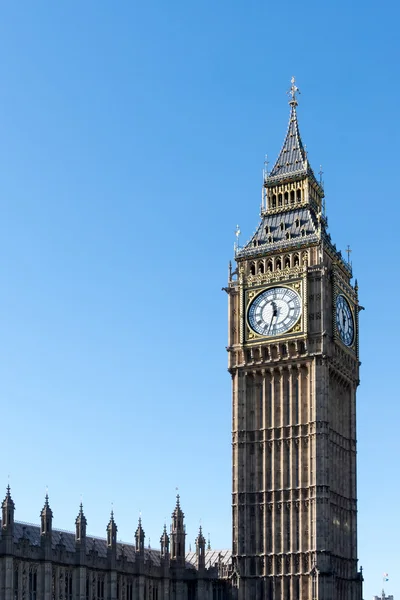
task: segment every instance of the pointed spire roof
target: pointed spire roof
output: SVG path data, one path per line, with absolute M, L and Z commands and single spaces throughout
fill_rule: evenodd
M 49 504 L 49 497 L 47 492 L 45 498 L 45 503 L 43 508 L 41 512 L 41 516 L 44 516 L 48 514 L 51 516 L 53 514 Z
M 180 496 L 181 495 L 177 494 L 176 499 L 176 505 L 174 510 L 172 514 L 172 517 L 176 517 L 179 516 L 184 517 L 184 514 L 181 508 L 180 503 Z
M 115 529 L 116 531 L 117 527 L 114 518 L 114 514 L 112 509 L 111 511 L 110 518 L 107 528 L 108 530 Z
M 6 508 L 6 507 L 10 506 L 15 509 L 15 505 L 13 500 L 11 496 L 10 489 L 10 485 L 7 485 L 6 491 L 6 495 L 2 503 L 2 508 Z
M 271 171 L 266 177 L 266 183 L 273 184 L 282 179 L 300 175 L 311 175 L 316 180 L 313 172 L 308 162 L 307 153 L 302 141 L 299 129 L 296 107 L 298 106 L 297 96 L 300 92 L 295 83 L 295 77 L 291 78 L 291 87 L 288 93 L 290 97 L 289 106 L 290 104 L 290 113 L 289 122 L 285 139 L 278 157 Z
M 200 524 L 199 528 L 199 532 L 198 535 L 196 539 L 196 544 L 198 545 L 201 543 L 205 545 L 206 541 L 203 534 L 202 530 L 202 526 Z
M 166 524 L 164 523 L 163 531 L 160 540 L 160 542 L 167 541 L 169 542 L 169 536 L 168 536 Z
M 87 523 L 87 521 L 83 511 L 83 505 L 81 501 L 78 515 L 77 515 L 75 523 L 77 524 L 83 522 Z

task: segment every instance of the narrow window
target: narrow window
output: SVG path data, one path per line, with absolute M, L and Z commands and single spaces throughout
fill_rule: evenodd
M 301 231 L 301 236 L 304 237 L 305 235 L 305 231 L 303 228 Z
M 294 414 L 295 419 L 295 423 L 298 424 L 299 422 L 299 380 L 297 376 L 295 380 L 294 393 L 294 400 L 295 416 Z
M 286 381 L 285 399 L 286 403 L 286 424 L 289 425 L 291 420 L 290 417 L 290 407 L 291 409 L 290 402 L 290 378 L 289 375 Z
M 295 254 L 294 259 L 294 266 L 299 266 L 299 255 L 297 254 Z
M 290 266 L 290 257 L 287 256 L 285 259 L 285 268 L 290 268 L 291 264 Z
M 267 267 L 269 272 L 272 272 L 273 269 L 272 260 L 269 260 L 268 263 L 268 267 Z
M 282 205 L 282 194 L 280 194 L 282 193 L 278 194 L 278 206 L 281 207 Z
M 264 272 L 264 264 L 263 262 L 259 262 L 258 265 L 258 273 L 263 274 Z
M 295 202 L 295 194 L 293 189 L 290 193 L 290 200 L 291 204 L 294 204 Z
M 270 229 L 268 225 L 265 227 L 265 233 L 268 234 L 269 234 L 269 229 Z
M 19 570 L 18 563 L 14 570 L 14 600 L 18 600 L 19 598 Z
M 276 262 L 276 268 L 277 270 L 281 270 L 282 266 L 281 264 L 281 260 L 279 257 Z
M 286 239 L 290 239 L 290 232 L 286 232 L 286 236 L 285 234 Z
M 273 238 L 270 236 L 269 235 L 268 242 L 271 243 L 273 242 Z
M 298 218 L 297 218 L 295 222 L 295 226 L 298 228 L 300 226 L 300 222 Z
M 276 196 L 275 193 L 272 197 L 272 208 L 276 208 Z
M 285 192 L 284 195 L 284 201 L 285 205 L 288 205 L 289 199 L 289 197 L 288 192 Z
M 301 202 L 301 190 L 299 189 L 297 189 L 296 194 L 297 198 L 297 202 Z
M 250 273 L 251 275 L 255 275 L 256 268 L 255 267 L 255 263 L 253 263 L 255 262 L 251 263 L 250 268 Z
M 280 230 L 283 231 L 284 229 L 284 225 L 282 221 L 280 224 Z

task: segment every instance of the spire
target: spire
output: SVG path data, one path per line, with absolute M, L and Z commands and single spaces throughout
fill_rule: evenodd
M 116 547 L 117 535 L 117 527 L 114 518 L 113 510 L 111 510 L 110 520 L 107 526 L 107 547 L 112 548 Z
M 202 531 L 202 527 L 200 524 L 198 536 L 195 541 L 196 545 L 197 568 L 200 569 L 205 568 L 205 551 L 206 541 L 203 535 Z
M 172 514 L 171 533 L 171 559 L 175 560 L 182 565 L 184 564 L 185 552 L 185 540 L 186 534 L 184 522 L 184 514 L 180 505 L 180 497 L 177 493 L 175 509 Z
M 164 559 L 168 556 L 169 552 L 169 545 L 170 541 L 167 532 L 166 524 L 164 524 L 163 532 L 160 539 L 161 551 L 161 555 Z
M 12 499 L 10 491 L 10 486 L 7 484 L 6 495 L 2 503 L 2 528 L 4 532 L 8 531 L 11 533 L 14 523 L 14 517 L 15 505 Z
M 87 520 L 83 512 L 83 507 L 82 503 L 80 503 L 80 507 L 78 515 L 76 518 L 75 522 L 76 526 L 76 541 L 82 542 L 81 541 L 86 538 L 86 534 Z
M 142 527 L 142 524 L 141 517 L 139 517 L 138 525 L 137 529 L 135 533 L 135 540 L 136 552 L 143 553 L 144 551 L 144 547 L 145 533 Z
M 52 529 L 52 520 L 53 514 L 51 509 L 49 505 L 49 499 L 47 492 L 45 498 L 45 503 L 40 515 L 41 517 L 41 536 L 47 535 L 45 536 L 51 535 Z
M 295 83 L 295 77 L 291 78 L 291 87 L 288 93 L 290 97 L 289 105 L 291 107 L 288 127 L 285 139 L 279 155 L 270 173 L 267 177 L 268 181 L 278 178 L 307 172 L 308 166 L 307 154 L 302 142 L 299 130 L 296 108 L 298 104 L 296 96 L 300 92 Z

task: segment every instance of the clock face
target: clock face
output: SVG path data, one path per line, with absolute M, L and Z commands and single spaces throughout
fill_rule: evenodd
M 251 304 L 248 313 L 248 321 L 252 329 L 258 334 L 268 336 L 274 336 L 285 333 L 296 323 L 300 316 L 301 310 L 301 301 L 299 295 L 292 289 L 284 287 L 272 287 L 259 294 Z
M 354 337 L 354 322 L 352 313 L 348 302 L 343 295 L 338 295 L 336 301 L 336 326 L 340 337 L 344 344 L 348 346 L 352 345 Z

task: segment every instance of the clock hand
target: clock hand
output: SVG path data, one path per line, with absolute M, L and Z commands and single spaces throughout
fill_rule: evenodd
M 273 301 L 272 300 L 271 304 L 273 311 L 272 310 L 272 315 L 270 325 L 268 330 L 268 334 L 269 333 L 272 326 L 273 319 L 277 316 L 277 307 L 275 302 Z

